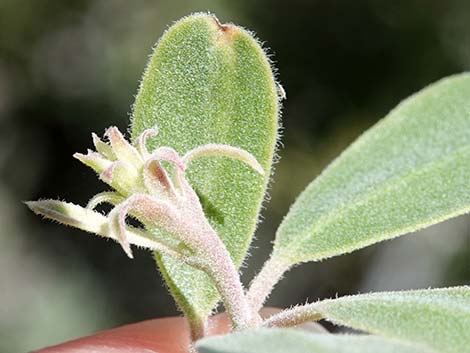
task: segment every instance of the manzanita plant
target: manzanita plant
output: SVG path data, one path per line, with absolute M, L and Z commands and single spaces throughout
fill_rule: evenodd
M 222 24 L 211 14 L 193 14 L 175 23 L 158 42 L 143 77 L 133 110 L 130 143 L 115 126 L 105 131 L 106 142 L 93 133 L 95 151 L 73 156 L 97 172 L 100 179 L 114 189 L 93 196 L 86 208 L 62 201 L 45 200 L 26 203 L 33 211 L 46 217 L 119 242 L 127 255 L 132 258 L 131 245 L 147 248 L 153 252 L 171 293 L 190 324 L 192 339 L 200 353 L 270 352 L 394 352 L 399 353 L 434 352 L 457 353 L 470 352 L 470 286 L 367 294 L 324 300 L 288 309 L 263 321 L 259 312 L 276 283 L 292 266 L 309 261 L 317 261 L 346 253 L 423 228 L 470 211 L 470 74 L 462 74 L 441 80 L 407 99 L 358 139 L 301 193 L 278 229 L 272 255 L 246 291 L 241 284 L 238 269 L 244 259 L 257 223 L 259 212 L 270 176 L 278 135 L 280 103 L 285 94 L 275 79 L 268 57 L 251 33 L 237 26 Z M 204 339 L 207 320 L 220 298 L 232 323 L 232 334 Z M 321 319 L 362 331 L 364 335 L 333 335 L 326 333 L 309 333 L 291 329 L 297 325 Z M 95 210 L 95 206 L 104 202 L 115 206 L 107 216 Z M 127 223 L 128 216 L 139 220 L 142 227 L 133 227 Z

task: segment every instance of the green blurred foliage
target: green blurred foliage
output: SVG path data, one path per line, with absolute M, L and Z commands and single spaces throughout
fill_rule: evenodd
M 359 1 L 243 0 L 117 1 L 1 0 L 0 5 L 0 241 L 0 298 L 4 304 L 0 312 L 0 352 L 22 352 L 121 324 L 153 317 L 177 314 L 149 253 L 139 252 L 135 261 L 128 260 L 119 246 L 55 224 L 44 222 L 27 211 L 20 200 L 43 198 L 61 198 L 82 204 L 103 188 L 92 174 L 70 156 L 91 146 L 90 132 L 102 133 L 105 127 L 114 124 L 125 130 L 139 80 L 153 44 L 171 22 L 193 11 L 212 11 L 223 21 L 232 21 L 255 31 L 264 42 L 277 68 L 288 97 L 284 105 L 284 146 L 271 189 L 271 197 L 244 272 L 247 282 L 267 257 L 274 231 L 296 196 L 314 176 L 361 132 L 383 116 L 403 98 L 441 77 L 470 69 L 470 4 L 464 0 Z M 309 264 L 293 270 L 279 286 L 269 304 L 285 306 L 311 299 L 361 291 L 426 287 L 469 283 L 470 226 L 468 216 L 423 231 L 421 236 L 408 237 L 317 264 Z

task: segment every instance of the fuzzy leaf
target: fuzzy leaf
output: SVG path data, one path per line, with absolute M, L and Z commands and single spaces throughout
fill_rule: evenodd
M 371 333 L 418 343 L 429 346 L 438 352 L 447 353 L 470 353 L 470 286 L 459 287 L 429 290 L 415 290 L 409 291 L 377 293 L 343 297 L 336 299 L 322 301 L 312 305 L 313 309 L 332 322 Z
M 397 341 L 375 336 L 349 335 L 335 335 L 307 333 L 291 329 L 259 329 L 261 330 L 246 331 L 224 336 L 218 336 L 204 339 L 197 344 L 198 352 L 203 353 L 319 353 L 428 353 L 432 353 L 433 351 L 417 346 Z
M 462 74 L 441 80 L 412 96 L 400 104 L 381 121 L 361 136 L 316 179 L 307 187 L 294 204 L 278 230 L 275 243 L 274 256 L 278 261 L 292 264 L 308 261 L 315 261 L 353 251 L 383 240 L 389 239 L 417 230 L 470 211 L 470 192 L 469 188 L 470 168 L 470 74 Z
M 275 81 L 268 59 L 258 43 L 248 31 L 233 25 L 221 25 L 215 17 L 207 14 L 195 14 L 182 19 L 172 26 L 159 41 L 144 74 L 134 107 L 132 123 L 132 134 L 134 139 L 147 128 L 158 127 L 159 135 L 150 139 L 149 146 L 153 149 L 160 146 L 170 146 L 182 155 L 196 147 L 207 144 L 225 144 L 243 149 L 253 154 L 265 171 L 264 177 L 241 162 L 222 158 L 201 158 L 193 161 L 188 169 L 188 178 L 202 201 L 206 215 L 226 245 L 238 267 L 243 260 L 255 229 L 270 172 L 277 135 L 279 106 Z M 156 257 L 171 290 L 179 304 L 189 317 L 204 318 L 212 310 L 217 299 L 216 291 L 205 275 L 168 258 Z

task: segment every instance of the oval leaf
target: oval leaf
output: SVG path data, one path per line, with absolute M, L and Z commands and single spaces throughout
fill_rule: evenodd
M 229 335 L 215 337 L 204 339 L 197 344 L 198 352 L 203 353 L 315 353 L 428 353 L 433 353 L 433 351 L 416 346 L 397 341 L 374 336 L 316 334 L 303 332 L 291 329 L 266 329 L 260 330 L 246 331 Z
M 278 230 L 275 243 L 274 256 L 290 264 L 318 260 L 353 251 L 383 240 L 414 231 L 470 211 L 470 193 L 469 189 L 470 167 L 470 74 L 462 74 L 441 80 L 404 101 L 385 118 L 361 136 L 316 179 L 307 187 L 294 204 Z
M 268 59 L 257 41 L 245 29 L 232 25 L 221 25 L 214 16 L 206 14 L 194 14 L 179 21 L 166 32 L 157 44 L 143 77 L 133 110 L 132 133 L 134 138 L 145 129 L 157 126 L 160 134 L 149 142 L 151 147 L 168 146 L 175 148 L 181 155 L 194 148 L 209 143 L 225 144 L 244 149 L 254 155 L 266 172 L 262 177 L 243 163 L 225 158 L 201 158 L 191 163 L 188 170 L 189 180 L 201 199 L 207 216 L 227 247 L 238 267 L 243 260 L 255 229 L 270 172 L 277 137 L 279 105 L 274 77 Z M 164 257 L 156 257 L 168 284 L 178 303 L 188 316 L 204 318 L 212 309 L 218 296 L 205 274 Z
M 367 332 L 424 344 L 434 349 L 438 352 L 455 353 L 470 353 L 470 286 L 429 290 L 414 290 L 410 291 L 377 293 L 344 297 L 336 299 L 322 301 L 312 305 L 313 309 L 332 322 L 347 326 Z

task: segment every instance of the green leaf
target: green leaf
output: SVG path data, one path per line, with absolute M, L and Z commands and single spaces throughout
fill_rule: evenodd
M 321 301 L 312 305 L 313 309 L 327 319 L 337 324 L 344 325 L 367 332 L 423 344 L 443 353 L 470 353 L 470 286 L 459 287 L 429 290 L 417 290 L 397 292 L 379 293 L 342 297 L 337 299 Z
M 463 74 L 444 79 L 433 84 L 404 101 L 385 118 L 361 136 L 346 150 L 315 180 L 307 187 L 294 204 L 278 230 L 274 248 L 274 258 L 281 262 L 292 264 L 308 261 L 315 261 L 353 251 L 383 240 L 389 239 L 417 230 L 470 211 L 470 74 Z
M 135 139 L 144 129 L 157 126 L 160 134 L 151 140 L 150 147 L 170 146 L 182 154 L 198 146 L 210 143 L 225 144 L 241 148 L 253 154 L 265 170 L 265 175 L 261 176 L 243 163 L 225 158 L 201 158 L 191 163 L 188 172 L 188 178 L 202 201 L 206 215 L 224 242 L 238 267 L 243 260 L 256 226 L 258 215 L 269 177 L 277 136 L 279 108 L 276 85 L 268 59 L 257 40 L 247 31 L 234 25 L 221 25 L 214 16 L 206 14 L 195 14 L 182 19 L 169 28 L 157 44 L 143 77 L 133 110 L 132 135 Z M 178 303 L 189 317 L 202 319 L 212 310 L 217 298 L 216 291 L 205 274 L 165 257 L 156 256 L 163 274 Z
M 301 331 L 290 329 L 260 329 L 262 330 L 245 331 L 229 335 L 212 337 L 204 339 L 197 344 L 198 352 L 203 353 L 316 353 L 431 353 L 433 351 L 410 344 L 375 336 L 357 335 L 338 335 L 306 333 Z

